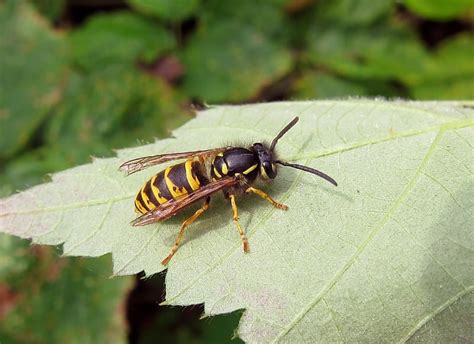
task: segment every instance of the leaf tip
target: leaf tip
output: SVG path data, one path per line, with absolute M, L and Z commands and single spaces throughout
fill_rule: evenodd
M 161 302 L 157 305 L 162 306 L 167 306 L 172 305 L 166 300 L 165 300 Z

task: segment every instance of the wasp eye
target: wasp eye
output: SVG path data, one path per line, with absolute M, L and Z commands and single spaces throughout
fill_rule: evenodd
M 274 169 L 274 167 L 272 163 L 268 162 L 264 162 L 263 164 L 262 162 L 262 174 L 265 179 L 265 177 L 267 178 L 274 179 L 276 176 L 276 169 Z

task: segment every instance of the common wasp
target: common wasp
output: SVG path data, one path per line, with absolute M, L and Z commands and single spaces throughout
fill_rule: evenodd
M 253 186 L 257 180 L 273 180 L 277 175 L 277 165 L 286 166 L 316 175 L 337 186 L 336 181 L 324 173 L 311 167 L 285 162 L 275 158 L 275 147 L 279 139 L 284 135 L 298 122 L 299 118 L 295 117 L 292 121 L 283 128 L 273 140 L 269 146 L 263 143 L 255 143 L 248 147 L 237 147 L 229 146 L 211 149 L 149 156 L 133 159 L 122 164 L 119 168 L 129 175 L 151 166 L 174 160 L 185 159 L 185 161 L 168 167 L 155 175 L 142 186 L 135 199 L 135 211 L 141 215 L 130 223 L 134 226 L 141 226 L 168 219 L 194 203 L 204 199 L 203 205 L 183 222 L 174 244 L 168 256 L 161 263 L 166 266 L 177 251 L 186 228 L 191 224 L 209 208 L 210 196 L 219 191 L 223 191 L 225 198 L 229 200 L 233 211 L 233 220 L 240 235 L 245 253 L 249 252 L 249 245 L 245 232 L 239 223 L 239 218 L 236 200 L 236 195 L 248 193 L 253 193 L 269 202 L 278 209 L 287 210 L 287 206 L 272 199 L 268 194 Z

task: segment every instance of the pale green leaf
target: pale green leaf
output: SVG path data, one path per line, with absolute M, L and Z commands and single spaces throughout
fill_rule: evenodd
M 474 104 L 457 102 L 412 102 L 372 100 L 289 102 L 240 106 L 223 106 L 210 109 L 174 132 L 175 138 L 136 148 L 118 151 L 118 158 L 102 159 L 53 175 L 51 183 L 38 186 L 0 201 L 0 231 L 27 238 L 38 244 L 64 244 L 64 254 L 97 256 L 112 252 L 116 275 L 132 274 L 143 270 L 149 275 L 164 270 L 160 262 L 170 249 L 180 223 L 188 213 L 162 223 L 141 228 L 130 227 L 129 221 L 134 218 L 133 197 L 147 179 L 163 167 L 159 166 L 125 177 L 117 169 L 121 162 L 138 156 L 219 146 L 233 142 L 269 141 L 281 127 L 298 114 L 301 122 L 280 141 L 277 148 L 280 157 L 321 169 L 340 182 L 337 188 L 314 176 L 290 169 L 282 169 L 273 184 L 264 187 L 270 194 L 290 207 L 287 212 L 273 209 L 263 201 L 250 196 L 239 200 L 240 220 L 248 233 L 251 252 L 244 255 L 239 237 L 231 219 L 231 210 L 220 195 L 215 197 L 208 214 L 190 228 L 180 249 L 170 264 L 166 284 L 167 305 L 205 304 L 205 313 L 211 315 L 245 309 L 238 331 L 240 337 L 249 342 L 393 342 L 409 340 L 416 342 L 450 342 L 472 338 L 470 319 L 472 309 L 474 237 L 472 233 L 474 180 L 473 176 Z

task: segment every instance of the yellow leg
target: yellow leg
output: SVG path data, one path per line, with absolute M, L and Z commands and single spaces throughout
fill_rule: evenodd
M 245 192 L 250 193 L 250 192 L 254 193 L 260 197 L 266 200 L 270 203 L 275 207 L 279 209 L 286 210 L 288 209 L 288 206 L 284 204 L 276 202 L 276 201 L 271 198 L 268 194 L 261 190 L 257 189 L 253 187 L 249 187 Z
M 229 195 L 233 212 L 233 221 L 236 225 L 243 244 L 243 249 L 245 253 L 249 253 L 249 247 L 248 240 L 246 236 L 244 231 L 240 225 L 238 221 L 239 220 L 238 211 L 235 199 L 235 195 Z
M 178 249 L 179 246 L 186 228 L 188 226 L 193 223 L 196 219 L 206 211 L 209 207 L 210 198 L 207 198 L 203 206 L 195 212 L 192 216 L 187 219 L 182 223 L 181 228 L 173 246 L 169 254 L 162 262 L 163 265 L 167 265 L 171 259 Z

